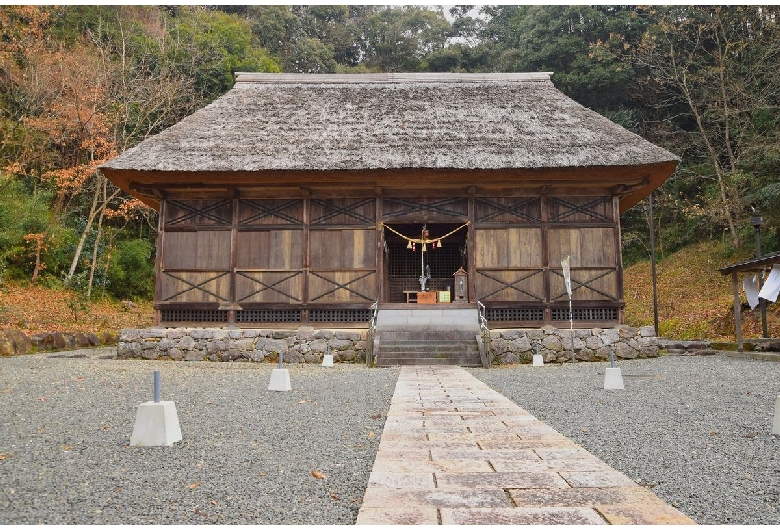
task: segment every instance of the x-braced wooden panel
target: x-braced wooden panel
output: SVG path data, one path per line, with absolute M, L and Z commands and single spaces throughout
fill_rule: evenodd
M 230 225 L 232 222 L 232 200 L 228 199 L 218 200 L 178 200 L 168 199 L 166 203 L 165 211 L 166 213 L 165 226 L 200 225 Z
M 499 197 L 497 198 L 475 198 L 475 222 L 480 223 L 510 223 L 521 222 L 536 223 L 541 222 L 541 203 L 540 198 L 536 197 L 525 198 L 519 197 Z
M 416 213 L 433 214 L 440 218 L 462 218 L 468 215 L 468 201 L 464 198 L 432 199 L 421 199 L 417 200 L 398 198 L 385 198 L 383 204 L 383 210 L 385 217 L 406 216 L 411 216 Z
M 195 272 L 176 272 L 162 271 L 160 278 L 162 282 L 162 295 L 161 300 L 165 302 L 226 302 L 229 298 L 230 276 L 229 272 L 215 272 L 211 271 Z
M 325 225 L 374 224 L 376 219 L 376 207 L 374 198 L 354 200 L 355 199 L 319 199 L 311 198 L 311 206 L 310 225 Z
M 275 225 L 282 224 L 288 224 L 299 225 L 303 223 L 303 203 L 302 199 L 280 200 L 239 199 L 239 225 L 257 225 L 270 224 Z
M 342 303 L 363 302 L 376 300 L 377 295 L 376 272 L 372 271 L 309 271 L 309 302 L 338 302 Z
M 605 270 L 571 269 L 572 300 L 605 300 L 618 301 L 616 269 Z M 568 300 L 568 293 L 565 286 L 565 279 L 562 270 L 550 269 L 551 297 L 552 302 Z
M 268 272 L 244 271 L 237 271 L 236 286 L 237 303 L 248 302 L 279 303 L 302 303 L 302 280 L 303 276 L 301 271 Z
M 477 270 L 477 275 L 475 285 L 477 295 L 481 301 L 544 301 L 544 292 L 543 271 L 539 269 L 530 271 L 491 271 Z
M 571 197 L 567 198 L 555 197 L 548 197 L 547 202 L 548 222 L 614 222 L 614 217 L 611 197 Z

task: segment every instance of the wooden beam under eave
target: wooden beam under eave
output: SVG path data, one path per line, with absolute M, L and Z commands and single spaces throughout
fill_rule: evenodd
M 381 187 L 384 194 L 431 192 L 466 195 L 469 188 L 474 187 L 486 193 L 503 190 L 530 190 L 550 187 L 550 193 L 602 194 L 601 190 L 623 185 L 631 191 L 620 200 L 620 213 L 624 212 L 662 184 L 676 168 L 677 161 L 639 166 L 607 166 L 547 168 L 466 169 L 413 168 L 352 170 L 348 171 L 299 170 L 281 171 L 224 171 L 208 172 L 146 171 L 102 169 L 105 175 L 119 187 L 155 209 L 160 205 L 156 191 L 207 197 L 237 189 L 243 194 L 259 192 L 262 197 L 279 197 L 296 190 L 291 196 L 299 196 L 301 188 L 310 188 L 313 194 L 343 195 L 363 188 L 370 197 L 376 187 Z

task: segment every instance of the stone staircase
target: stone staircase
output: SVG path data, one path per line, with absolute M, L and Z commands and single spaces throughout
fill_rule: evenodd
M 374 355 L 376 366 L 421 365 L 439 365 L 484 366 L 486 362 L 481 343 L 477 310 L 473 306 L 452 304 L 404 305 L 397 307 L 387 306 L 379 308 L 374 339 Z
M 376 366 L 416 365 L 455 365 L 473 367 L 482 366 L 479 345 L 474 332 L 462 331 L 430 331 L 385 331 L 381 332 L 379 343 L 380 347 L 376 362 Z

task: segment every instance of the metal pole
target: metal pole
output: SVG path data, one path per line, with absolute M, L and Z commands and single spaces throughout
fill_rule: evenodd
M 159 370 L 154 370 L 154 402 L 159 404 L 160 400 L 160 374 Z
M 283 354 L 284 353 L 280 352 L 278 358 L 278 368 L 281 369 L 283 368 Z
M 655 248 L 654 223 L 653 200 L 653 193 L 651 192 L 649 196 L 649 212 L 650 234 L 651 258 L 652 278 L 653 300 L 655 335 L 659 336 L 658 296 L 657 291 L 656 255 Z

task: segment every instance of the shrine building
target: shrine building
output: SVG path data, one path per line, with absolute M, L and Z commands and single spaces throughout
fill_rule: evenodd
M 569 298 L 562 261 L 569 256 L 573 327 L 612 327 L 624 322 L 620 215 L 662 184 L 674 171 L 680 159 L 570 99 L 555 88 L 548 73 L 463 74 L 457 73 L 329 75 L 239 73 L 234 88 L 211 104 L 100 166 L 108 179 L 159 212 L 155 297 L 156 325 L 167 327 L 367 327 L 375 304 L 378 310 L 409 307 L 476 307 L 481 302 L 490 328 L 569 327 Z

